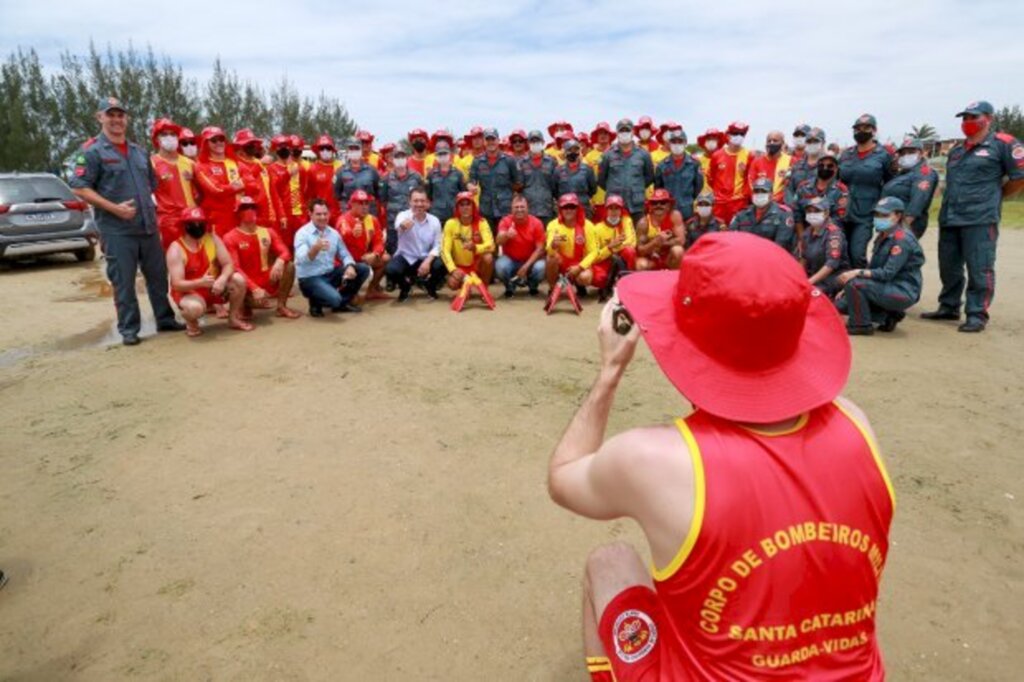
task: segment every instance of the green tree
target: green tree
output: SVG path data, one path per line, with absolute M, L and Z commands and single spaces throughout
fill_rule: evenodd
M 1019 105 L 1005 106 L 996 111 L 994 118 L 994 126 L 996 130 L 1008 133 L 1019 139 L 1024 139 L 1024 113 Z
M 46 84 L 37 54 L 34 50 L 24 51 L 18 49 L 0 67 L 0 100 L 5 104 L 0 109 L 0 170 L 37 170 L 43 168 L 53 168 L 51 148 L 47 134 L 48 124 L 52 117 Z
M 929 124 L 925 123 L 918 126 L 912 126 L 911 134 L 923 142 L 927 142 L 937 138 L 938 136 L 936 129 Z

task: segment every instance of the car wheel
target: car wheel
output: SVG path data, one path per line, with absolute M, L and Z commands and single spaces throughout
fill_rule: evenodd
M 96 245 L 92 245 L 84 249 L 80 250 L 74 252 L 76 259 L 80 262 L 91 262 L 95 260 L 96 256 Z

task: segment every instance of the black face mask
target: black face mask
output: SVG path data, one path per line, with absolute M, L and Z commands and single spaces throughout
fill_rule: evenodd
M 206 232 L 206 227 L 204 223 L 186 223 L 184 227 L 186 234 L 194 239 L 199 239 L 203 237 Z
M 779 153 L 782 148 L 781 144 L 772 143 L 766 145 L 766 149 L 769 155 L 775 155 Z
M 412 143 L 412 148 L 417 152 L 423 152 L 426 148 L 426 143 L 420 140 L 416 140 L 416 141 Z
M 282 148 L 277 151 L 277 157 L 281 159 L 287 159 L 291 157 L 291 152 L 286 148 Z
M 869 131 L 856 131 L 853 137 L 858 144 L 863 144 L 869 142 L 873 137 L 873 133 Z
M 566 154 L 566 159 L 571 162 L 576 162 L 580 157 L 580 152 L 570 152 Z
M 834 168 L 828 167 L 817 167 L 817 175 L 819 179 L 825 180 L 829 180 L 834 177 L 836 172 Z

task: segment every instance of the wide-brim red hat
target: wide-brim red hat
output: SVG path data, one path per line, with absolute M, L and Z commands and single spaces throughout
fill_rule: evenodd
M 843 323 L 833 304 L 809 283 L 803 269 L 788 252 L 767 239 L 746 233 L 724 232 L 705 235 L 685 254 L 679 271 L 639 272 L 622 278 L 617 285 L 618 298 L 635 321 L 660 368 L 673 385 L 697 408 L 730 420 L 757 423 L 769 423 L 791 418 L 834 400 L 845 386 L 851 366 L 851 348 Z

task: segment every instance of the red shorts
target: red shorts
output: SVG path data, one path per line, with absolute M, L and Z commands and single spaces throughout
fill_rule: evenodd
M 657 594 L 646 586 L 633 586 L 618 594 L 608 605 L 601 617 L 598 632 L 615 676 L 616 682 L 642 681 L 647 682 L 663 681 L 668 682 L 692 679 L 692 673 L 673 637 L 673 632 Z
M 461 271 L 463 274 L 468 275 L 476 272 L 475 266 L 466 266 L 456 265 L 456 271 Z M 454 274 L 455 270 L 453 272 L 449 274 Z
M 611 271 L 612 261 L 609 257 L 608 259 L 593 264 L 591 268 L 593 275 L 591 286 L 601 289 L 607 286 Z
M 217 296 L 213 294 L 211 289 L 205 288 L 182 292 L 171 290 L 171 297 L 180 308 L 180 303 L 183 298 L 189 296 L 194 296 L 200 298 L 205 301 L 207 310 L 212 309 L 214 305 L 223 305 L 228 302 L 221 296 Z
M 574 267 L 579 265 L 581 261 L 571 259 L 561 256 L 559 264 L 559 274 L 563 274 L 567 273 L 570 268 Z
M 270 296 L 276 297 L 279 290 L 278 284 L 270 281 L 269 271 L 267 272 L 261 272 L 254 275 L 246 273 L 245 274 L 255 285 L 263 289 Z

